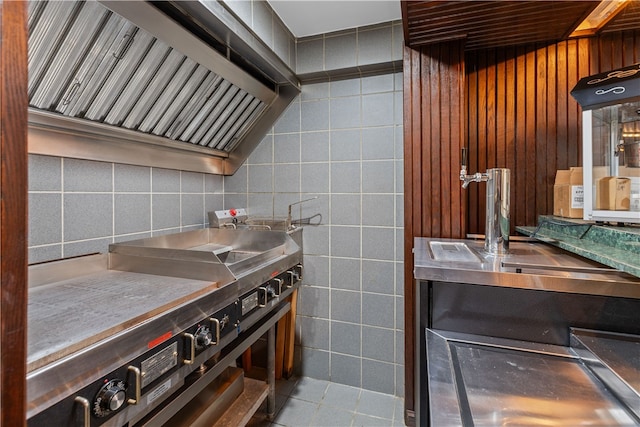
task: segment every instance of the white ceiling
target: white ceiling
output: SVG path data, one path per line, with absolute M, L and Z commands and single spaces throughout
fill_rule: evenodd
M 267 0 L 295 37 L 302 37 L 358 27 L 401 19 L 400 0 L 379 0 Z

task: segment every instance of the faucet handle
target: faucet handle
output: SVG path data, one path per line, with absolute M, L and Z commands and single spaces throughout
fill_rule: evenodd
M 461 169 L 465 170 L 467 169 L 468 151 L 467 147 L 462 147 L 461 152 Z

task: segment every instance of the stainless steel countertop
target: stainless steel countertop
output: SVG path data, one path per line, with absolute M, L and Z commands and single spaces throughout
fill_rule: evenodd
M 416 237 L 414 241 L 414 276 L 416 280 L 462 283 L 564 292 L 632 298 L 640 299 L 640 278 L 610 268 L 555 247 L 539 242 L 510 242 L 509 254 L 502 256 L 490 255 L 483 251 L 483 240 L 443 239 Z
M 640 390 L 625 381 L 624 373 L 635 372 L 636 378 L 640 364 L 637 349 L 640 344 L 640 337 L 580 330 L 573 330 L 571 347 L 556 346 L 426 329 L 431 425 L 442 427 L 468 425 L 492 427 L 502 425 L 535 426 L 636 426 L 640 421 Z M 635 347 L 635 357 L 608 365 L 610 353 L 627 354 L 618 346 Z
M 300 250 L 286 234 L 277 232 L 204 229 L 115 244 L 110 255 L 96 255 L 43 264 L 30 267 L 30 277 L 28 311 L 28 373 L 39 368 L 164 313 L 174 310 L 184 304 L 215 293 L 221 305 L 269 279 L 272 273 L 300 261 Z M 233 249 L 248 250 L 251 257 L 226 265 L 217 258 L 216 249 L 229 251 Z M 261 271 L 260 266 L 270 266 L 266 271 Z M 240 282 L 231 273 L 243 278 Z

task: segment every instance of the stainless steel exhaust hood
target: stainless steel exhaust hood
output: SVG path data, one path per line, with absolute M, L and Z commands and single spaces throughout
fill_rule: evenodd
M 31 1 L 29 5 L 29 152 L 34 153 L 129 163 L 231 175 L 244 161 L 300 90 L 296 75 L 218 1 L 157 2 L 135 1 Z

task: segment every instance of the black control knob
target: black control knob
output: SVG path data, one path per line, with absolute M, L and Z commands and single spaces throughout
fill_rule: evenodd
M 211 330 L 206 326 L 199 326 L 194 335 L 195 337 L 195 345 L 197 349 L 201 349 L 211 345 L 213 340 Z
M 126 401 L 126 384 L 123 380 L 115 379 L 105 383 L 96 396 L 93 407 L 94 414 L 98 417 L 104 417 L 116 411 L 122 407 Z

